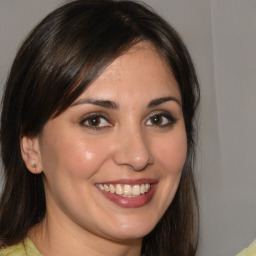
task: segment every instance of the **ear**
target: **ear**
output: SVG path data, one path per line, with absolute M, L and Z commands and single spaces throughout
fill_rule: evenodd
M 27 168 L 31 173 L 38 174 L 42 172 L 42 167 L 40 153 L 39 140 L 38 136 L 34 137 L 31 137 L 23 136 L 20 141 L 21 153 L 23 159 Z

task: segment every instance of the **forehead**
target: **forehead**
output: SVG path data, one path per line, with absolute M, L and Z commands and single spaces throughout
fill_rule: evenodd
M 144 94 L 157 97 L 157 96 L 161 97 L 165 94 L 173 94 L 174 97 L 180 98 L 179 86 L 172 73 L 158 53 L 155 47 L 146 42 L 140 42 L 132 47 L 125 53 L 114 60 L 103 72 L 84 92 L 80 97 L 89 96 L 106 96 L 108 95 L 120 97 L 134 97 L 139 94 L 145 95 Z
M 145 42 L 140 42 L 132 47 L 126 52 L 122 55 L 117 58 L 109 65 L 98 79 L 98 81 L 106 79 L 120 79 L 120 77 L 132 72 L 136 75 L 140 76 L 140 73 L 135 71 L 141 70 L 140 71 L 154 70 L 159 73 L 159 71 L 166 74 L 172 75 L 171 71 L 170 71 L 165 63 L 160 57 L 155 47 L 149 43 Z

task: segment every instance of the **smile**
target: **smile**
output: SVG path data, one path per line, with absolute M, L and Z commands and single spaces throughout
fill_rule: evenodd
M 146 206 L 151 201 L 156 190 L 157 184 L 158 183 L 156 180 L 146 179 L 140 180 L 122 180 L 106 183 L 108 182 L 98 183 L 95 184 L 97 188 L 104 196 L 106 198 L 121 207 L 128 208 L 134 208 Z
M 151 185 L 150 183 L 147 183 L 143 184 L 138 184 L 134 185 L 126 184 L 97 184 L 96 186 L 102 190 L 113 194 L 116 194 L 123 197 L 134 197 L 142 195 L 148 192 L 151 187 Z

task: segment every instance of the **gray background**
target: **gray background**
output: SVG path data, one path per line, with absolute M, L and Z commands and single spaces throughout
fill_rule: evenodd
M 188 47 L 194 60 L 201 84 L 202 96 L 200 126 L 200 138 L 197 170 L 200 201 L 201 221 L 200 248 L 197 256 L 229 256 L 234 255 L 249 244 L 256 236 L 256 134 L 256 9 L 256 0 L 144 0 L 150 5 L 161 15 L 165 17 L 180 33 Z M 34 25 L 51 10 L 65 1 L 51 0 L 0 0 L 0 84 L 2 88 L 17 48 L 21 41 Z

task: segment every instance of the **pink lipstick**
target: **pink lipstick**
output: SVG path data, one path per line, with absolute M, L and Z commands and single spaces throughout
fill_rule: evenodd
M 119 180 L 97 183 L 96 186 L 101 193 L 108 199 L 116 204 L 121 207 L 128 208 L 135 208 L 142 207 L 149 203 L 153 196 L 156 189 L 157 183 L 155 180 L 143 179 L 135 180 L 121 179 L 123 180 Z

